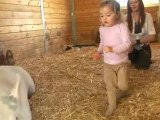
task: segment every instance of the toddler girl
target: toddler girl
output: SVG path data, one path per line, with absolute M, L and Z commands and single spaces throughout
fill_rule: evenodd
M 105 115 L 109 116 L 113 114 L 117 107 L 117 97 L 122 97 L 122 95 L 124 95 L 128 88 L 128 69 L 127 71 L 128 65 L 128 54 L 131 43 L 129 33 L 126 23 L 121 22 L 120 5 L 117 1 L 113 0 L 104 0 L 106 1 L 101 2 L 100 11 L 100 17 L 102 24 L 99 29 L 100 35 L 100 41 L 98 49 L 94 56 L 94 60 L 98 60 L 100 58 L 101 54 L 103 54 L 104 60 L 104 81 L 106 85 L 107 90 L 108 104 L 108 108 Z M 117 89 L 119 92 L 118 96 L 117 94 Z

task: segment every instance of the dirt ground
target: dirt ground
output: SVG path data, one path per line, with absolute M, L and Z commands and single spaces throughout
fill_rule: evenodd
M 32 112 L 33 120 L 160 120 L 160 56 L 160 44 L 152 44 L 152 57 L 153 63 L 149 70 L 140 70 L 134 69 L 134 67 L 130 65 L 129 90 L 130 95 L 128 97 L 121 100 L 118 105 L 118 108 L 113 116 L 109 117 L 105 117 L 105 111 L 107 107 L 107 103 L 106 90 L 103 80 L 103 60 L 96 62 L 92 60 L 92 56 L 98 48 L 94 47 L 84 47 L 80 49 L 74 49 L 67 51 L 62 54 L 55 55 L 36 58 L 26 59 L 25 61 L 17 63 L 28 71 L 34 79 L 36 87 L 36 92 L 30 100 L 30 103 Z

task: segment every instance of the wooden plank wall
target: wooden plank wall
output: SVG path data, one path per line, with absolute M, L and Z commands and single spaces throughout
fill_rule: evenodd
M 17 60 L 44 54 L 44 49 L 43 28 L 41 14 L 40 5 L 40 1 L 38 0 L 0 0 L 0 49 L 3 49 L 4 53 L 7 49 L 11 49 L 13 51 L 15 59 Z M 69 0 L 44 0 L 44 8 L 47 26 L 48 37 L 50 38 L 49 45 L 49 51 L 52 52 L 60 49 L 60 46 L 68 41 L 69 41 L 71 34 L 70 11 Z
M 44 8 L 46 21 L 47 31 L 49 35 L 49 51 L 54 53 L 61 52 L 63 48 L 63 45 L 68 44 L 71 42 L 71 34 L 72 29 L 71 24 L 70 7 L 70 0 L 44 0 Z
M 77 38 L 78 43 L 79 41 L 83 43 L 83 41 L 95 41 L 97 34 L 98 29 L 100 24 L 99 19 L 99 5 L 101 0 L 94 0 L 90 1 L 84 0 L 76 0 L 75 3 L 76 22 L 77 36 L 78 40 Z M 147 6 L 146 11 L 151 13 L 152 16 L 155 23 L 157 24 L 158 21 L 157 16 L 158 7 L 156 6 L 152 7 L 148 7 Z M 122 11 L 126 13 L 126 10 L 122 10 Z
M 42 23 L 40 9 L 37 2 L 36 5 L 33 1 L 29 0 L 0 0 L 0 41 L 1 49 L 5 50 L 4 51 L 8 49 L 12 50 L 16 59 L 20 59 L 35 55 L 41 53 L 43 48 L 43 38 Z
M 86 41 L 91 42 L 95 40 L 97 35 L 97 33 L 99 26 L 99 8 L 100 0 L 91 0 L 93 1 L 85 0 L 75 0 L 75 7 L 76 21 L 77 37 L 77 41 L 80 42 L 84 42 Z

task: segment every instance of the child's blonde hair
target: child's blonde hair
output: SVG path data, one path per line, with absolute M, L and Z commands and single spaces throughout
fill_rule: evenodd
M 120 4 L 115 0 L 102 0 L 101 4 L 100 5 L 100 9 L 105 7 L 108 6 L 117 14 L 120 16 L 117 18 L 119 22 L 122 22 L 123 21 L 121 17 Z

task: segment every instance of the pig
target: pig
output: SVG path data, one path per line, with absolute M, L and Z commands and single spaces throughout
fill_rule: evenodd
M 29 103 L 29 99 L 35 92 L 35 85 L 33 80 L 28 72 L 21 67 L 15 66 L 0 66 L 0 108 L 1 106 L 0 113 L 0 120 L 32 120 L 31 112 Z

